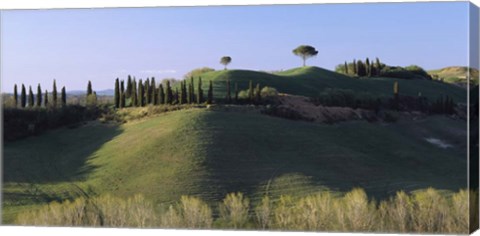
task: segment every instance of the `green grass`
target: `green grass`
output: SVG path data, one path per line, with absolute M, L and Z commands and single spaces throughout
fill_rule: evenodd
M 349 191 L 354 187 L 364 188 L 371 198 L 382 199 L 393 194 L 398 190 L 409 191 L 429 187 L 455 191 L 466 186 L 465 122 L 438 116 L 416 121 L 405 121 L 395 124 L 348 122 L 330 125 L 293 121 L 259 114 L 191 109 L 166 113 L 153 117 L 116 126 L 94 123 L 74 129 L 62 129 L 51 131 L 43 135 L 5 144 L 4 148 L 3 223 L 11 223 L 18 212 L 36 207 L 54 200 L 72 199 L 81 196 L 93 196 L 108 193 L 114 196 L 127 197 L 138 193 L 153 201 L 156 208 L 160 209 L 186 195 L 198 196 L 210 203 L 223 199 L 227 193 L 239 191 L 245 193 L 255 204 L 266 192 L 274 197 L 283 194 L 305 195 L 320 189 L 328 188 L 334 191 Z M 424 137 L 434 137 L 455 145 L 452 149 L 442 149 L 425 141 Z
M 238 82 L 239 90 L 247 90 L 251 79 L 254 87 L 258 82 L 262 86 L 268 86 L 276 88 L 279 92 L 312 97 L 318 96 L 324 89 L 329 88 L 351 89 L 355 91 L 368 92 L 378 96 L 391 97 L 393 92 L 393 82 L 398 80 L 400 88 L 400 94 L 413 96 L 417 96 L 420 92 L 432 101 L 438 98 L 441 94 L 448 95 L 458 102 L 466 102 L 466 91 L 453 85 L 433 81 L 421 80 L 412 80 L 388 78 L 354 78 L 317 67 L 301 67 L 277 73 L 269 73 L 257 71 L 243 70 L 222 70 L 209 72 L 202 74 L 203 89 L 206 96 L 208 89 L 208 84 L 210 80 L 214 80 L 214 96 L 217 98 L 224 98 L 226 93 L 226 84 L 227 78 L 231 83 L 231 90 L 233 95 L 234 89 L 234 84 Z

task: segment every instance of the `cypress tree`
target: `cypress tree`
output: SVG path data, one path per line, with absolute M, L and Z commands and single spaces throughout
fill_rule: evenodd
M 125 91 L 125 89 L 124 80 L 121 80 L 120 85 L 120 93 L 124 93 Z
M 149 78 L 147 78 L 144 83 L 145 87 L 144 85 L 145 97 L 145 103 L 146 105 L 151 103 L 151 93 L 150 82 Z
M 159 87 L 159 104 L 165 104 L 166 102 L 164 89 L 162 84 L 160 84 Z
M 170 86 L 170 82 L 168 79 L 166 82 L 166 91 L 165 104 L 172 104 L 172 91 Z
M 379 59 L 377 56 L 376 61 L 376 66 L 378 71 L 382 70 L 381 69 L 381 64 Z
M 198 86 L 197 91 L 198 89 L 197 96 L 197 103 L 199 104 L 203 102 L 203 92 L 201 86 L 202 88 L 202 81 L 200 76 L 198 82 Z
M 132 107 L 138 106 L 138 99 L 137 92 L 136 79 L 134 78 L 132 82 L 131 100 L 132 101 L 131 104 Z
M 48 92 L 49 91 L 45 90 L 44 102 L 44 106 L 47 107 L 48 107 Z
M 235 86 L 235 103 L 238 103 L 238 95 L 239 93 L 238 88 L 238 84 L 236 81 Z
M 227 94 L 226 95 L 226 99 L 227 103 L 231 103 L 231 98 L 230 85 L 230 81 L 231 80 L 227 79 L 226 84 L 226 90 Z
M 345 74 L 348 74 L 348 66 L 346 61 L 345 60 L 344 66 Z
M 144 88 L 143 84 L 142 79 L 139 79 L 138 86 L 138 90 L 137 94 L 138 98 L 138 106 L 142 107 L 146 104 L 143 103 L 145 102 L 144 99 Z
M 127 83 L 126 94 L 125 93 L 126 98 L 131 98 L 132 92 L 132 80 L 130 75 L 128 75 Z
M 56 107 L 57 105 L 57 93 L 56 80 L 54 80 L 53 85 L 52 97 L 53 107 Z M 89 86 L 91 90 L 91 85 L 89 80 Z
M 28 107 L 31 108 L 34 106 L 34 99 L 33 92 L 31 86 L 29 86 L 28 102 Z
M 42 101 L 42 92 L 40 84 L 38 84 L 37 89 L 36 105 L 37 107 L 41 107 Z
M 366 58 L 365 66 L 366 68 L 366 75 L 369 77 L 371 77 L 370 63 L 369 58 Z
M 87 96 L 92 94 L 93 92 L 91 81 L 88 81 L 87 90 Z
M 179 102 L 179 94 L 178 87 L 175 88 L 174 98 L 175 99 L 173 99 L 175 104 L 178 104 Z
M 181 90 L 182 92 L 182 98 L 183 102 L 182 104 L 188 103 L 187 99 L 188 97 L 187 86 L 187 82 L 186 80 L 181 84 L 182 88 Z
M 213 83 L 211 79 L 209 82 L 209 88 L 207 98 L 207 102 L 208 104 L 212 104 L 213 100 Z
M 17 86 L 15 83 L 14 88 L 14 96 L 13 94 L 14 98 L 14 105 L 16 109 L 18 105 L 18 95 Z
M 155 79 L 153 76 L 150 83 L 151 95 L 151 99 L 150 97 L 151 102 L 153 105 L 157 105 L 157 92 Z
M 191 87 L 190 83 L 188 83 L 187 94 L 187 102 L 189 105 L 192 101 L 191 91 Z M 185 86 L 187 86 L 186 84 Z
M 120 98 L 120 90 L 119 85 L 119 81 L 118 77 L 115 81 L 114 96 L 114 98 L 115 108 L 119 108 Z
M 361 60 L 358 60 L 357 63 L 357 75 L 360 76 L 366 76 L 367 74 L 366 70 L 365 65 Z
M 261 92 L 260 85 L 257 83 L 255 91 L 255 99 L 256 103 L 260 103 L 261 99 Z
M 195 94 L 194 83 L 194 79 L 192 75 L 191 80 L 190 86 L 191 88 L 191 103 L 195 103 Z
M 62 106 L 66 106 L 66 90 L 65 86 L 63 86 L 61 92 L 61 98 Z
M 183 81 L 180 81 L 180 89 L 181 87 L 180 91 L 181 95 L 180 93 L 179 103 L 181 104 L 184 104 L 185 103 L 184 94 L 185 96 L 184 92 Z
M 249 83 L 249 92 L 248 94 L 249 102 L 253 102 L 254 94 L 254 92 L 252 80 L 250 80 Z
M 21 107 L 24 108 L 26 107 L 26 90 L 24 84 L 22 84 L 21 97 Z
M 125 101 L 126 97 L 125 96 L 125 92 L 122 92 L 121 90 L 120 97 L 120 102 L 119 106 L 120 108 L 124 108 L 125 106 Z
M 353 61 L 353 73 L 354 75 L 358 75 L 357 64 L 355 58 Z

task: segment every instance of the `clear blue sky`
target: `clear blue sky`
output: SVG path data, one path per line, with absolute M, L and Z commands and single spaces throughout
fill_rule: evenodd
M 319 52 L 318 56 L 309 60 L 306 64 L 331 69 L 347 60 L 379 57 L 386 64 L 404 66 L 416 64 L 430 70 L 453 65 L 467 65 L 468 15 L 468 2 L 451 2 L 447 3 L 393 3 L 371 4 L 332 4 L 276 6 L 241 6 L 219 7 L 86 9 L 5 11 L 1 13 L 1 61 L 2 91 L 12 91 L 14 83 L 35 86 L 39 83 L 50 91 L 54 77 L 59 87 L 65 85 L 68 90 L 85 90 L 88 80 L 92 81 L 95 90 L 112 88 L 116 77 L 125 79 L 128 74 L 136 75 L 137 79 L 155 76 L 158 81 L 164 78 L 181 78 L 191 69 L 206 66 L 222 70 L 219 60 L 221 56 L 227 55 L 232 57 L 231 69 L 280 70 L 301 66 L 301 60 L 292 54 L 292 49 L 301 44 L 308 44 L 316 47 Z

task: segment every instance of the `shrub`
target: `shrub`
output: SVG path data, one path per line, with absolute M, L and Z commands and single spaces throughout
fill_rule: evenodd
M 275 204 L 274 209 L 274 227 L 278 229 L 288 230 L 289 229 L 297 229 L 298 227 L 295 215 L 297 214 L 295 201 L 294 200 L 292 196 L 288 195 L 281 195 L 277 203 Z
M 278 96 L 278 92 L 275 88 L 266 86 L 262 88 L 260 93 L 262 98 L 274 97 Z
M 96 226 L 119 227 L 145 227 L 152 226 L 155 221 L 155 217 L 152 205 L 140 195 L 134 196 L 125 200 L 107 195 L 90 199 L 86 199 L 82 197 L 72 201 L 67 200 L 62 203 L 57 202 L 53 202 L 37 210 L 22 213 L 18 215 L 16 222 L 21 225 L 67 226 Z
M 213 220 L 212 216 L 212 212 L 209 206 L 201 200 L 199 198 L 187 196 L 182 196 L 180 202 L 176 207 L 172 207 L 169 209 L 170 213 L 169 214 L 174 217 L 172 224 L 173 223 L 180 222 L 180 226 L 188 228 L 211 228 Z
M 351 231 L 369 231 L 374 228 L 375 218 L 375 202 L 369 202 L 366 193 L 361 189 L 356 188 L 346 194 L 340 202 L 339 204 L 341 207 L 337 208 L 338 212 L 337 213 L 340 220 L 339 221 L 342 226 L 342 230 Z
M 445 228 L 448 222 L 449 214 L 446 199 L 441 196 L 437 191 L 431 188 L 429 188 L 426 190 L 415 192 L 413 196 L 414 200 L 413 213 L 413 230 L 417 232 L 445 232 Z
M 333 229 L 336 223 L 334 219 L 335 213 L 333 206 L 335 200 L 329 192 L 325 191 L 312 195 L 301 198 L 298 203 L 299 221 L 298 219 L 299 227 L 303 230 L 317 231 L 324 230 L 329 230 Z
M 231 227 L 236 229 L 245 225 L 248 219 L 249 203 L 249 198 L 244 198 L 242 193 L 229 193 L 220 205 L 220 216 L 225 222 L 229 222 Z
M 255 208 L 255 212 L 258 225 L 263 229 L 266 229 L 270 227 L 271 221 L 272 208 L 270 199 L 268 196 L 264 196 L 262 199 L 261 203 Z

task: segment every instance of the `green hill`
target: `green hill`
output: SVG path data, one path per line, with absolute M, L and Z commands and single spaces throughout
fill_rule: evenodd
M 446 67 L 441 69 L 428 71 L 429 74 L 436 77 L 436 79 L 443 79 L 445 82 L 450 83 L 467 83 L 466 79 L 468 74 L 468 67 L 454 66 L 450 67 Z M 476 69 L 472 69 L 471 76 L 472 80 L 474 84 L 478 84 L 479 80 L 479 70 Z
M 239 90 L 247 90 L 251 79 L 254 87 L 258 83 L 262 86 L 268 86 L 276 88 L 279 92 L 312 97 L 318 96 L 324 89 L 329 88 L 350 89 L 354 91 L 368 92 L 381 97 L 391 97 L 393 92 L 393 85 L 394 81 L 399 81 L 400 89 L 400 93 L 405 95 L 416 96 L 420 93 L 432 100 L 436 99 L 442 94 L 452 96 L 456 102 L 465 102 L 466 98 L 465 90 L 448 84 L 425 80 L 413 80 L 386 78 L 355 78 L 317 67 L 302 67 L 276 73 L 270 73 L 257 71 L 243 70 L 224 70 L 207 72 L 201 75 L 203 84 L 204 91 L 208 91 L 208 81 L 214 80 L 214 96 L 217 98 L 224 98 L 226 93 L 226 81 L 230 79 L 232 95 L 234 91 L 234 84 L 238 82 Z
M 158 210 L 185 194 L 198 196 L 209 202 L 222 200 L 226 193 L 237 191 L 247 194 L 254 202 L 267 192 L 274 197 L 283 193 L 306 194 L 325 187 L 335 191 L 348 191 L 355 187 L 363 187 L 370 196 L 379 199 L 388 196 L 401 189 L 409 191 L 431 186 L 438 189 L 455 190 L 466 187 L 466 163 L 465 122 L 437 116 L 415 121 L 402 121 L 396 124 L 369 123 L 358 121 L 330 125 L 287 120 L 255 113 L 216 111 L 205 109 L 192 109 L 166 113 L 161 115 L 116 126 L 94 122 L 75 129 L 58 129 L 42 135 L 4 144 L 3 207 L 2 211 L 4 223 L 11 223 L 17 212 L 37 207 L 47 202 L 108 193 L 117 196 L 129 196 L 139 193 L 154 201 Z M 445 149 L 426 141 L 426 138 L 435 138 L 454 146 Z M 236 73 L 214 72 L 225 74 Z

